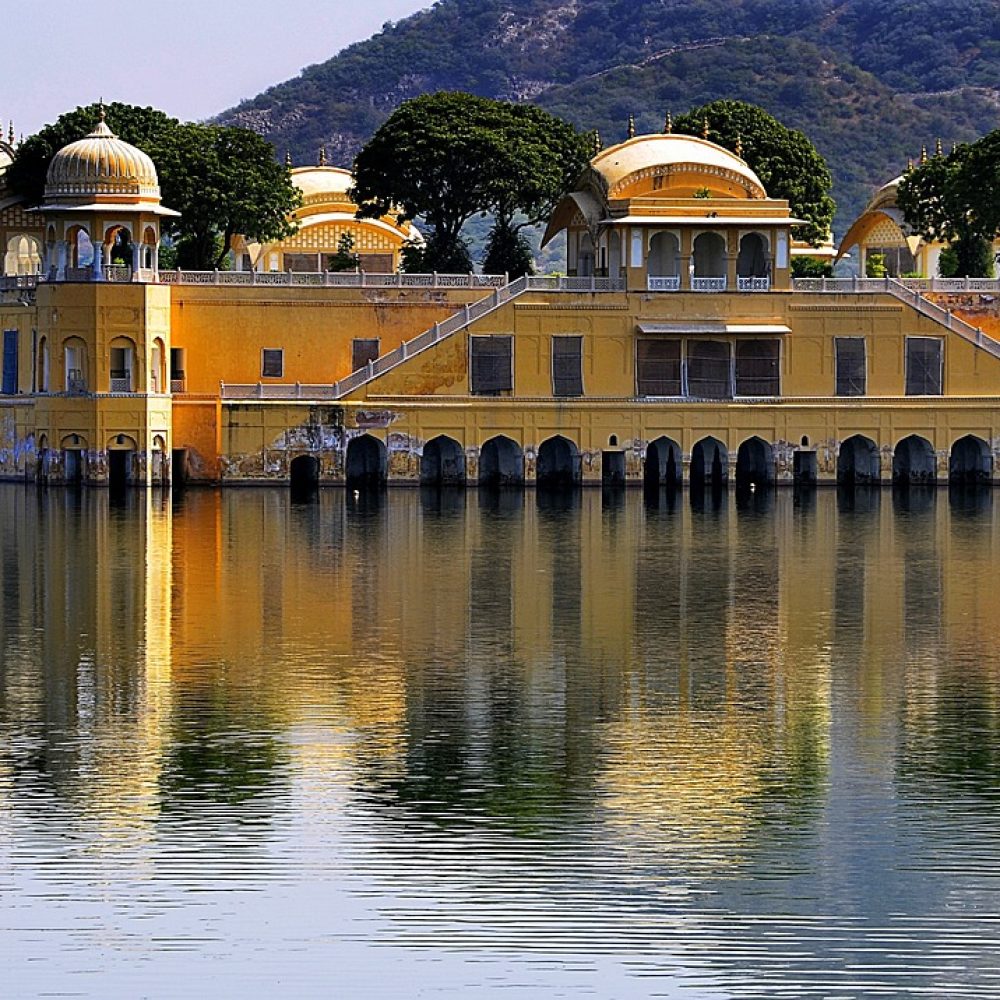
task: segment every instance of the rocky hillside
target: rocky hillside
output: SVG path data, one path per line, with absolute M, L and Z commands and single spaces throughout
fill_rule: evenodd
M 704 101 L 728 97 L 759 103 L 782 121 L 805 131 L 831 163 L 840 208 L 836 225 L 840 232 L 875 187 L 900 171 L 923 144 L 966 140 L 1000 125 L 1000 0 L 792 0 L 440 0 L 434 5 L 221 115 L 218 120 L 256 128 L 300 162 L 312 162 L 320 145 L 327 145 L 332 162 L 349 164 L 360 145 L 401 100 L 436 89 L 461 89 L 482 95 L 533 101 L 585 128 L 598 128 L 607 142 L 623 138 L 628 114 L 634 113 L 641 130 L 659 129 L 667 108 L 678 114 Z

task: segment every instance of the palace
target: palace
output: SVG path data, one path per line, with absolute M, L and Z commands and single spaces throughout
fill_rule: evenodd
M 575 190 L 555 209 L 544 239 L 566 239 L 568 274 L 507 280 L 501 276 L 401 274 L 399 249 L 419 234 L 391 219 L 355 220 L 348 173 L 324 165 L 292 171 L 303 198 L 296 236 L 266 247 L 237 241 L 229 272 L 186 272 L 160 269 L 160 222 L 175 213 L 161 203 L 155 163 L 100 122 L 89 135 L 55 154 L 40 206 L 23 205 L 2 186 L 13 148 L 0 143 L 0 239 L 5 251 L 0 300 L 3 358 L 0 404 L 0 477 L 54 484 L 166 485 L 172 482 L 334 484 L 630 485 L 994 481 L 1000 456 L 1000 325 L 993 300 L 1000 286 L 984 279 L 792 279 L 794 217 L 739 156 L 701 138 L 669 134 L 636 136 L 597 153 Z M 877 228 L 892 217 L 886 188 L 847 237 L 859 245 L 897 247 L 896 272 L 933 266 L 906 238 Z M 361 268 L 332 273 L 330 261 L 349 232 Z

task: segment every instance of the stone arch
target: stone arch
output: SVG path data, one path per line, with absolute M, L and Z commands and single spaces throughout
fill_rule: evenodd
M 150 366 L 150 384 L 151 392 L 158 394 L 167 392 L 169 384 L 167 380 L 167 363 L 165 343 L 162 338 L 156 337 L 153 341 L 151 349 Z
M 738 449 L 735 475 L 737 487 L 767 487 L 775 481 L 775 463 L 773 449 L 771 445 L 758 436 L 754 436 L 741 443 Z
M 158 241 L 155 228 L 151 225 L 147 225 L 143 231 L 140 249 L 140 267 L 150 270 L 156 269 L 157 264 L 157 251 Z
M 647 446 L 644 462 L 644 484 L 649 487 L 665 486 L 669 488 L 677 488 L 681 483 L 683 474 L 681 449 L 677 442 L 664 435 L 650 442 Z
M 466 474 L 465 456 L 461 445 L 452 438 L 445 435 L 439 435 L 426 443 L 423 448 L 420 464 L 420 480 L 422 485 L 445 486 L 459 486 L 465 484 Z
M 725 278 L 727 273 L 726 260 L 726 241 L 722 234 L 708 231 L 700 233 L 695 238 L 693 244 L 693 254 L 694 276 L 708 278 Z
M 769 277 L 770 267 L 767 240 L 761 233 L 751 232 L 743 235 L 740 240 L 739 251 L 737 259 L 737 276 L 742 277 Z
M 32 275 L 37 274 L 41 271 L 42 259 L 41 247 L 37 238 L 26 234 L 20 234 L 9 237 L 4 260 L 4 275 Z
M 692 487 L 702 487 L 709 485 L 716 489 L 728 484 L 728 450 L 725 444 L 716 438 L 709 436 L 697 442 L 692 450 L 690 468 L 690 480 Z
M 387 477 L 387 450 L 384 442 L 369 434 L 364 434 L 349 440 L 347 447 L 345 468 L 347 484 L 357 488 L 379 488 L 385 485 Z
M 88 388 L 89 370 L 89 353 L 86 343 L 82 338 L 74 336 L 63 340 L 64 390 L 68 393 L 75 393 L 86 392 Z
M 85 225 L 77 224 L 70 227 L 66 232 L 67 266 L 75 268 L 89 267 L 93 265 L 95 256 L 95 249 L 89 231 Z
M 105 265 L 132 267 L 134 259 L 134 238 L 131 230 L 126 224 L 115 224 L 106 229 L 103 242 L 104 260 Z
M 856 434 L 842 441 L 838 450 L 837 467 L 837 483 L 849 486 L 864 484 L 878 484 L 881 479 L 881 463 L 878 446 L 874 441 L 864 435 Z
M 292 459 L 289 468 L 290 486 L 293 491 L 306 492 L 314 490 L 319 486 L 320 478 L 320 462 L 316 456 L 309 454 L 301 454 Z
M 993 460 L 989 444 L 984 440 L 969 433 L 955 441 L 951 448 L 949 458 L 949 482 L 962 485 L 974 485 L 990 483 L 993 472 Z
M 111 340 L 109 347 L 109 369 L 110 391 L 127 393 L 136 391 L 135 387 L 138 383 L 138 374 L 136 370 L 136 344 L 130 337 L 118 336 Z
M 665 230 L 654 233 L 650 240 L 648 263 L 648 275 L 652 277 L 677 277 L 680 273 L 680 247 L 676 233 Z
M 106 447 L 107 454 L 108 484 L 112 489 L 122 489 L 134 482 L 136 478 L 136 458 L 138 446 L 136 440 L 128 434 L 120 433 L 109 438 Z
M 169 483 L 170 459 L 166 439 L 162 434 L 154 434 L 152 440 L 152 448 L 150 458 L 150 479 L 153 484 L 165 485 Z
M 524 485 L 524 457 L 521 448 L 509 437 L 500 435 L 486 441 L 480 449 L 478 481 L 480 485 L 495 487 Z
M 894 484 L 905 485 L 921 483 L 932 483 L 936 481 L 936 456 L 932 444 L 924 437 L 917 435 L 909 435 L 898 442 L 893 452 L 892 475 Z
M 69 484 L 81 484 L 86 477 L 87 469 L 87 440 L 81 435 L 73 433 L 63 436 L 60 444 L 63 472 L 63 480 Z
M 582 460 L 579 450 L 574 442 L 561 435 L 557 435 L 544 441 L 538 449 L 536 469 L 536 485 L 543 488 L 562 489 L 571 488 L 580 484 L 582 480 Z

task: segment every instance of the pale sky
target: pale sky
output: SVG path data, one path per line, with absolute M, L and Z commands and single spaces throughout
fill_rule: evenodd
M 65 111 L 100 99 L 153 106 L 183 120 L 205 119 L 294 76 L 306 66 L 321 62 L 351 43 L 371 36 L 388 20 L 396 21 L 431 4 L 432 0 L 312 0 L 241 0 L 224 4 L 208 0 L 157 0 L 153 3 L 112 1 L 48 0 L 44 3 L 16 4 L 16 13 L 4 9 L 5 39 L 0 108 L 4 136 L 11 118 L 18 133 L 30 134 Z

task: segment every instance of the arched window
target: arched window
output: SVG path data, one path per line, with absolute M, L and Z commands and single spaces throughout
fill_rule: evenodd
M 697 290 L 724 290 L 726 282 L 726 244 L 723 236 L 715 232 L 703 232 L 696 237 L 693 244 L 693 287 Z
M 135 391 L 134 387 L 137 383 L 135 368 L 136 357 L 135 344 L 130 338 L 118 337 L 112 340 L 110 346 L 110 384 L 109 388 L 112 393 L 129 393 Z
M 88 354 L 86 344 L 81 338 L 72 337 L 66 339 L 63 343 L 64 377 L 64 390 L 68 393 L 82 393 L 87 391 L 88 381 Z

